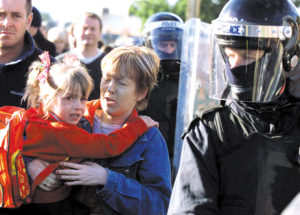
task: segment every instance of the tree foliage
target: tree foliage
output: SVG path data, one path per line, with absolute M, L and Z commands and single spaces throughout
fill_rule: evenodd
M 147 20 L 147 18 L 154 14 L 158 12 L 166 11 L 174 13 L 181 17 L 185 22 L 186 18 L 186 12 L 188 4 L 188 0 L 177 0 L 175 5 L 171 6 L 167 0 L 136 0 L 131 6 L 129 10 L 129 14 L 134 15 L 142 19 L 143 23 Z M 199 17 L 202 21 L 210 23 L 212 20 L 217 18 L 220 12 L 223 7 L 229 0 L 201 0 L 200 7 L 200 17 Z M 300 7 L 300 0 L 292 0 L 297 7 Z
M 154 14 L 158 12 L 169 11 L 170 11 L 170 6 L 167 1 L 168 0 L 137 0 L 130 6 L 129 10 L 129 14 L 132 15 L 134 15 L 140 18 L 141 18 L 144 24 L 147 19 L 147 18 Z
M 185 21 L 186 17 L 187 1 L 189 0 L 178 0 L 175 4 L 171 9 L 171 13 L 172 12 L 178 15 L 179 16 Z
M 173 6 L 169 4 L 167 0 L 135 0 L 129 9 L 129 14 L 134 15 L 142 19 L 143 24 L 147 19 L 147 18 L 156 13 L 166 11 L 174 13 L 181 17 L 186 22 L 186 12 L 188 4 L 188 0 L 177 0 Z M 202 21 L 209 22 L 213 19 L 216 18 L 221 9 L 228 0 L 201 0 L 200 17 Z
M 292 0 L 296 6 L 296 7 L 300 7 L 300 0 Z
M 224 5 L 229 1 L 227 0 L 201 0 L 200 15 L 200 19 L 205 22 L 210 23 L 212 20 L 217 18 Z

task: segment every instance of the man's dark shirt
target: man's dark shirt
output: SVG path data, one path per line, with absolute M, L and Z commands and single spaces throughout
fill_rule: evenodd
M 39 60 L 39 56 L 43 51 L 34 46 L 33 40 L 30 34 L 26 32 L 24 40 L 24 47 L 21 55 L 15 60 L 11 62 L 3 64 L 0 64 L 0 106 L 8 106 L 6 105 L 15 106 L 20 106 L 25 107 L 27 103 L 21 103 L 21 101 L 24 91 L 26 85 L 27 77 L 28 70 L 33 61 Z M 52 62 L 56 59 L 52 58 L 51 60 Z

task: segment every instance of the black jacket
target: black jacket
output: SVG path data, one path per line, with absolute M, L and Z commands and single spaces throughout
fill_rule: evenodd
M 101 61 L 102 59 L 105 55 L 105 53 L 103 53 L 97 57 L 94 61 L 88 64 L 86 64 L 82 63 L 87 67 L 89 73 L 93 79 L 94 83 L 94 88 L 89 97 L 89 100 L 93 100 L 101 98 L 100 97 L 100 83 L 102 75 L 101 65 Z
M 179 76 L 180 62 L 172 60 L 164 60 L 160 62 L 160 71 L 158 75 L 158 81 L 157 85 L 151 92 L 148 102 L 147 108 L 139 113 L 142 114 L 147 115 L 154 119 L 155 121 L 159 122 L 159 129 L 167 143 L 169 153 L 169 157 L 172 163 L 173 159 L 173 155 L 175 134 L 176 121 L 177 105 L 178 98 Z
M 23 52 L 19 58 L 11 62 L 4 64 L 0 64 L 0 106 L 9 105 L 17 106 L 21 106 L 25 107 L 27 105 L 21 103 L 21 99 L 23 95 L 26 82 L 28 69 L 32 62 L 36 60 L 39 60 L 38 56 L 43 52 L 34 46 L 33 40 L 30 34 L 26 32 L 24 40 L 25 40 Z
M 217 107 L 206 112 L 200 117 L 194 120 L 184 138 L 180 165 L 172 193 L 168 214 L 176 214 L 235 215 L 279 215 L 300 190 L 300 171 L 299 164 L 296 159 L 300 145 L 300 107 L 299 103 L 288 97 L 281 105 L 263 108 L 248 107 L 241 104 L 233 103 L 224 107 Z
M 50 41 L 46 39 L 40 31 L 39 29 L 36 34 L 36 35 L 33 36 L 35 42 L 37 47 L 44 51 L 48 51 L 50 55 L 54 57 L 56 54 L 56 48 L 55 44 Z

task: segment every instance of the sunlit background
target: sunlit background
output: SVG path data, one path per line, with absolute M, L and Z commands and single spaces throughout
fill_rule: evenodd
M 157 12 L 164 11 L 168 11 L 178 15 L 185 21 L 192 17 L 199 17 L 202 21 L 210 23 L 211 20 L 215 19 L 224 5 L 229 0 L 50 0 L 32 0 L 33 5 L 39 9 L 43 18 L 43 26 L 48 29 L 55 26 L 66 26 L 75 20 L 78 15 L 84 12 L 93 12 L 99 15 L 103 22 L 103 42 L 109 45 L 116 42 L 117 39 L 131 37 L 141 37 L 143 25 L 146 19 L 151 15 Z M 300 7 L 300 0 L 293 0 L 296 6 Z

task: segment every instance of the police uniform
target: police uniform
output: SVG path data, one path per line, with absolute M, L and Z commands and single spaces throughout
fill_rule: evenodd
M 298 25 L 299 16 L 293 3 L 288 0 L 259 1 L 247 0 L 231 0 L 225 5 L 217 19 L 212 22 L 214 30 L 214 40 L 218 46 L 216 54 L 220 54 L 225 66 L 221 71 L 224 79 L 219 79 L 226 83 L 225 89 L 219 94 L 224 101 L 221 105 L 204 112 L 191 123 L 189 129 L 184 138 L 180 164 L 172 192 L 168 214 L 201 214 L 210 215 L 214 214 L 231 215 L 271 215 L 280 214 L 300 191 L 300 171 L 299 167 L 300 127 L 299 117 L 300 113 L 300 99 L 290 94 L 288 85 L 289 81 L 285 74 L 297 68 L 297 63 L 292 63 L 294 58 L 298 59 L 299 55 Z
M 156 87 L 152 91 L 150 95 L 147 108 L 141 113 L 151 117 L 155 120 L 159 122 L 159 129 L 166 141 L 168 148 L 170 160 L 174 159 L 173 158 L 175 130 L 178 94 L 179 76 L 183 30 L 183 22 L 181 18 L 175 14 L 167 12 L 159 12 L 149 17 L 146 22 L 143 34 L 145 46 L 151 48 L 156 52 L 160 59 L 160 70 L 158 76 L 158 82 Z M 170 42 L 174 44 L 174 51 L 170 51 L 162 50 L 160 46 L 165 42 Z

